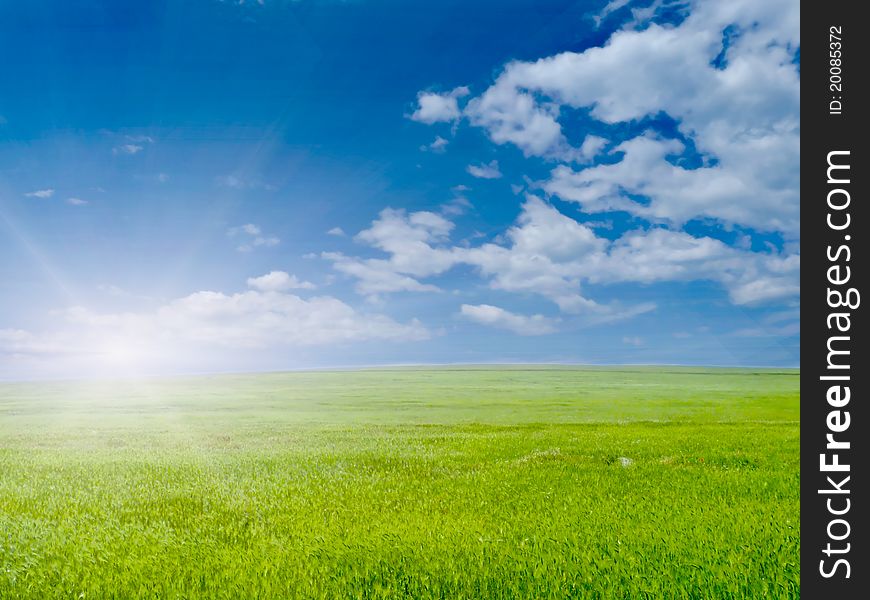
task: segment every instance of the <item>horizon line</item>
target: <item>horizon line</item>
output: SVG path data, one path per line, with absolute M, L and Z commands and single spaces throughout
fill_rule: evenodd
M 294 373 L 364 371 L 372 371 L 394 369 L 413 369 L 461 367 L 469 368 L 478 367 L 496 368 L 501 367 L 537 367 L 542 369 L 555 367 L 601 369 L 624 367 L 655 368 L 727 369 L 781 370 L 800 371 L 800 366 L 740 365 L 667 363 L 592 363 L 570 362 L 523 362 L 466 362 L 398 363 L 371 364 L 365 365 L 333 365 L 318 367 L 308 367 L 256 370 L 238 370 L 202 371 L 183 373 L 141 374 L 106 376 L 7 378 L 0 377 L 0 384 L 33 383 L 94 382 L 151 380 L 160 379 L 198 378 L 240 375 L 262 375 Z

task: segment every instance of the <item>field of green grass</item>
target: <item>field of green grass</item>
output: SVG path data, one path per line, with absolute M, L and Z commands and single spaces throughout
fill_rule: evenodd
M 481 367 L 286 373 L 126 381 L 0 384 L 0 598 L 326 598 L 799 598 L 799 375 L 797 370 Z

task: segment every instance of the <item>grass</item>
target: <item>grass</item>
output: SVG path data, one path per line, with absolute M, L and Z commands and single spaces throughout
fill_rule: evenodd
M 0 598 L 799 598 L 799 396 L 797 371 L 661 368 L 486 368 L 480 367 L 270 374 L 91 383 L 20 383 L 0 385 Z

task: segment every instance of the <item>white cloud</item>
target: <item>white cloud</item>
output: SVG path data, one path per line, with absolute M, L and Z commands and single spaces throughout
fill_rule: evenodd
M 377 288 L 380 293 L 405 289 L 438 289 L 426 280 L 459 265 L 471 266 L 494 290 L 542 296 L 588 322 L 605 322 L 651 311 L 655 305 L 600 304 L 587 296 L 589 288 L 626 283 L 646 284 L 705 280 L 720 283 L 734 305 L 780 302 L 799 297 L 799 72 L 792 58 L 799 45 L 799 7 L 791 0 L 715 2 L 702 1 L 670 6 L 688 14 L 679 25 L 640 24 L 665 6 L 661 1 L 633 11 L 635 21 L 613 34 L 604 46 L 580 52 L 566 52 L 529 62 L 509 62 L 489 88 L 460 107 L 451 94 L 419 93 L 419 109 L 412 118 L 429 123 L 466 121 L 484 129 L 494 143 L 516 145 L 524 154 L 559 162 L 544 182 L 525 181 L 528 189 L 541 189 L 552 196 L 578 204 L 583 213 L 626 212 L 647 222 L 616 237 L 598 237 L 595 228 L 612 228 L 613 221 L 580 223 L 538 197 L 527 196 L 516 224 L 487 244 L 451 243 L 449 226 L 437 237 L 415 229 L 405 213 L 382 214 L 369 231 L 356 239 L 386 253 L 383 259 L 325 255 L 340 271 L 358 278 L 358 291 Z M 691 220 L 702 220 L 715 231 L 732 231 L 734 226 L 783 234 L 782 250 L 753 253 L 751 244 L 729 245 L 717 239 L 717 233 L 699 237 L 680 230 Z M 598 121 L 597 133 L 576 141 L 567 139 L 562 120 L 579 111 Z M 486 165 L 470 165 L 466 171 L 477 177 L 501 177 L 497 162 Z M 650 117 L 650 130 L 625 138 L 623 123 L 639 124 Z M 599 21 L 628 3 L 614 0 L 598 16 Z M 671 118 L 678 133 L 656 124 L 662 115 Z M 723 43 L 724 28 L 738 32 Z
M 80 198 L 76 197 L 67 198 L 66 203 L 75 206 L 83 206 L 89 204 L 89 202 Z
M 440 136 L 436 136 L 435 140 L 430 144 L 421 146 L 420 149 L 423 151 L 429 151 L 437 153 L 444 153 L 449 142 L 448 140 Z
M 637 336 L 623 336 L 622 340 L 624 344 L 638 347 L 643 346 L 644 342 L 642 338 Z
M 579 150 L 579 158 L 586 162 L 592 162 L 608 142 L 608 140 L 599 136 L 591 135 L 587 135 Z
M 428 124 L 439 122 L 449 122 L 457 120 L 461 115 L 457 100 L 469 94 L 468 87 L 458 87 L 447 93 L 440 94 L 431 92 L 420 92 L 417 99 L 418 103 L 417 110 L 409 117 L 413 120 Z
M 626 154 L 614 164 L 576 172 L 567 166 L 558 167 L 547 190 L 583 204 L 584 210 L 622 210 L 648 218 L 663 219 L 677 225 L 693 218 L 706 218 L 799 236 L 799 73 L 792 56 L 799 45 L 799 5 L 791 0 L 764 2 L 737 0 L 728 3 L 695 1 L 687 18 L 678 26 L 653 24 L 641 30 L 624 29 L 613 34 L 604 47 L 595 47 L 582 52 L 566 52 L 532 62 L 511 62 L 484 93 L 468 102 L 464 112 L 472 124 L 484 128 L 495 143 L 517 145 L 525 154 L 573 162 L 588 161 L 603 148 L 600 140 L 588 140 L 578 149 L 570 146 L 560 126 L 561 107 L 588 110 L 591 117 L 607 125 L 636 121 L 664 113 L 675 119 L 680 131 L 705 158 L 700 170 L 674 165 L 672 157 L 684 153 L 684 144 L 676 139 L 657 140 L 648 135 L 623 142 L 617 150 Z M 723 30 L 732 25 L 738 32 L 725 51 L 722 69 L 712 63 L 723 50 Z M 636 195 L 649 196 L 651 208 L 631 200 Z
M 562 155 L 566 153 L 568 145 L 558 122 L 558 106 L 552 103 L 545 105 L 538 104 L 532 95 L 520 92 L 509 83 L 496 82 L 481 96 L 469 101 L 464 112 L 472 124 L 486 129 L 491 140 L 498 144 L 512 143 L 521 149 L 526 156 L 545 156 Z
M 441 206 L 441 213 L 447 216 L 458 216 L 466 213 L 468 209 L 472 208 L 472 203 L 466 198 L 462 196 L 458 196 Z
M 542 295 L 559 305 L 561 309 L 570 312 L 580 312 L 595 309 L 595 303 L 579 295 L 580 277 L 579 266 L 573 263 L 591 254 L 600 253 L 606 245 L 606 240 L 597 238 L 591 229 L 563 215 L 553 208 L 534 196 L 528 196 L 516 224 L 505 233 L 509 246 L 489 243 L 464 251 L 463 260 L 479 269 L 482 275 L 490 280 L 490 287 L 501 290 Z
M 271 247 L 276 246 L 280 243 L 280 239 L 276 236 L 263 234 L 259 226 L 249 223 L 241 226 L 233 227 L 227 230 L 227 236 L 234 238 L 241 238 L 242 242 L 235 248 L 240 252 L 250 252 L 259 247 Z
M 539 314 L 528 316 L 516 314 L 499 307 L 487 304 L 475 305 L 462 304 L 460 310 L 460 314 L 467 319 L 486 325 L 511 331 L 519 335 L 532 336 L 549 334 L 557 331 L 558 320 L 549 318 Z
M 391 254 L 390 266 L 397 271 L 418 277 L 425 277 L 440 273 L 450 267 L 453 262 L 449 250 L 439 247 L 440 243 L 448 241 L 448 236 L 453 228 L 453 223 L 437 213 L 427 211 L 407 212 L 388 208 L 382 211 L 370 228 L 359 233 L 354 239 Z
M 54 189 L 49 188 L 33 191 L 34 192 L 24 193 L 25 197 L 29 197 L 45 199 L 49 198 L 53 196 L 55 191 Z
M 592 17 L 595 23 L 596 27 L 599 27 L 602 21 L 608 17 L 612 13 L 620 9 L 629 4 L 630 0 L 612 0 L 597 14 Z
M 342 228 L 340 227 L 334 227 L 329 230 L 326 233 L 329 235 L 340 237 L 344 237 L 346 234 Z
M 680 12 L 685 12 L 689 5 L 691 0 L 654 0 L 649 5 L 645 6 L 631 7 L 632 20 L 624 25 L 623 29 L 637 29 L 643 26 L 657 15 L 661 9 L 666 8 L 676 9 Z
M 310 290 L 316 287 L 313 283 L 299 280 L 295 275 L 291 275 L 283 271 L 273 271 L 262 276 L 248 279 L 247 282 L 248 286 L 263 292 L 276 291 L 284 291 L 292 289 L 306 289 Z
M 593 228 L 565 215 L 541 199 L 529 194 L 516 223 L 503 234 L 503 242 L 468 247 L 451 244 L 449 238 L 453 225 L 441 216 L 425 212 L 409 214 L 391 209 L 384 210 L 372 226 L 355 238 L 386 253 L 388 258 L 358 258 L 336 253 L 323 253 L 323 258 L 332 261 L 337 270 L 358 279 L 357 290 L 364 295 L 401 291 L 434 291 L 439 288 L 425 282 L 425 278 L 442 274 L 460 264 L 474 267 L 493 289 L 516 293 L 540 295 L 557 304 L 563 312 L 583 315 L 588 322 L 601 323 L 630 317 L 654 309 L 649 303 L 632 306 L 597 303 L 581 293 L 581 286 L 621 283 L 650 283 L 711 280 L 724 286 L 734 304 L 757 304 L 799 296 L 800 255 L 774 252 L 753 252 L 732 247 L 711 237 L 696 237 L 684 232 L 658 228 L 631 230 L 614 240 L 599 237 Z
M 468 173 L 477 178 L 490 179 L 502 178 L 502 173 L 500 172 L 497 160 L 492 160 L 490 163 L 478 165 L 469 165 L 466 169 Z
M 426 340 L 431 334 L 416 318 L 403 324 L 381 314 L 362 312 L 333 297 L 321 296 L 306 299 L 278 290 L 270 289 L 229 294 L 212 291 L 200 291 L 177 299 L 146 312 L 103 313 L 80 307 L 74 307 L 55 313 L 56 325 L 42 332 L 33 332 L 17 329 L 0 329 L 0 352 L 16 360 L 43 361 L 36 363 L 41 371 L 63 370 L 80 375 L 86 374 L 115 375 L 128 372 L 147 372 L 175 370 L 181 365 L 199 370 L 212 368 L 220 356 L 232 357 L 229 364 L 238 364 L 239 351 L 264 351 L 378 341 L 401 342 Z
M 140 152 L 144 149 L 144 146 L 137 144 L 128 143 L 117 146 L 113 149 L 113 154 L 121 154 L 134 155 Z
M 220 292 L 202 291 L 173 301 L 161 307 L 153 315 L 101 315 L 85 311 L 72 311 L 70 316 L 73 320 L 96 326 L 122 324 L 136 327 L 142 319 L 153 323 L 161 330 L 186 341 L 213 343 L 224 346 L 256 347 L 329 344 L 338 342 L 377 339 L 425 339 L 428 334 L 418 322 L 402 325 L 382 315 L 363 315 L 335 297 L 321 296 L 305 300 L 295 295 L 273 291 L 253 290 L 229 295 Z
M 126 142 L 116 146 L 112 149 L 112 153 L 116 155 L 134 155 L 139 153 L 144 149 L 146 144 L 153 144 L 155 141 L 153 137 L 146 135 L 124 135 L 123 138 Z
M 429 284 L 424 284 L 414 278 L 404 274 L 397 270 L 396 266 L 389 261 L 381 259 L 361 259 L 334 252 L 323 252 L 321 257 L 332 262 L 335 270 L 358 279 L 355 288 L 358 293 L 369 296 L 391 292 L 400 292 L 404 291 L 415 292 L 438 291 L 436 286 Z
M 731 299 L 735 304 L 755 304 L 796 297 L 799 293 L 800 256 L 774 253 L 756 253 L 735 248 L 709 237 L 698 238 L 685 233 L 656 228 L 649 231 L 629 231 L 613 244 L 602 267 L 588 274 L 591 283 L 627 281 L 641 282 L 709 280 L 720 282 L 728 291 Z
M 648 219 L 670 223 L 680 226 L 691 219 L 707 217 L 730 223 L 737 223 L 765 230 L 781 231 L 796 235 L 799 229 L 799 190 L 790 186 L 772 188 L 759 193 L 766 185 L 750 173 L 740 173 L 721 165 L 692 169 L 688 169 L 672 164 L 667 157 L 682 152 L 683 144 L 675 140 L 664 140 L 645 134 L 622 143 L 614 151 L 625 153 L 622 160 L 614 164 L 604 164 L 576 172 L 566 166 L 555 167 L 550 180 L 543 185 L 546 191 L 563 199 L 578 202 L 586 212 L 625 211 Z M 650 198 L 648 203 L 636 202 L 628 194 Z
M 322 257 L 333 262 L 336 270 L 359 279 L 356 288 L 359 293 L 369 295 L 397 291 L 436 291 L 436 286 L 420 283 L 416 278 L 434 275 L 448 270 L 454 263 L 450 250 L 432 246 L 445 240 L 454 225 L 441 215 L 426 211 L 410 213 L 389 208 L 382 211 L 370 228 L 359 233 L 354 239 L 391 254 L 390 259 L 365 259 L 348 257 L 340 253 L 323 253 Z

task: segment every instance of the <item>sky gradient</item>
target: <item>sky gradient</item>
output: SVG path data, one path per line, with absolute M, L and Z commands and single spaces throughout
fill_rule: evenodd
M 799 4 L 793 1 L 677 2 L 516 2 L 206 1 L 192 2 L 33 2 L 0 4 L 0 136 L 0 379 L 258 370 L 387 364 L 528 362 L 791 366 L 799 365 Z

